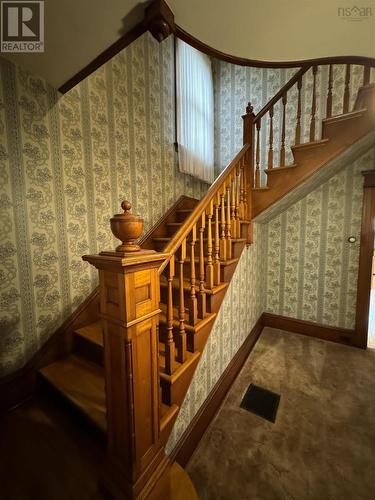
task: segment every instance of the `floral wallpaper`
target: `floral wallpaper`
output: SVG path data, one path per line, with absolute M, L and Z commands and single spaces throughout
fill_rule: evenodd
M 215 59 L 214 66 L 215 130 L 215 163 L 217 171 L 223 170 L 242 146 L 243 134 L 243 121 L 241 117 L 245 112 L 248 100 L 252 103 L 255 114 L 277 93 L 299 68 L 281 69 L 257 68 L 238 66 Z M 319 66 L 316 78 L 316 138 L 321 138 L 321 124 L 326 115 L 326 104 L 328 88 L 328 66 Z M 298 92 L 296 84 L 288 91 L 286 110 L 286 164 L 293 164 L 293 158 L 290 146 L 294 144 Z M 301 116 L 302 142 L 309 142 L 313 81 L 311 68 L 304 76 L 301 97 Z M 345 84 L 345 71 L 346 65 L 333 65 L 333 98 L 332 115 L 341 114 Z M 282 116 L 282 103 L 278 102 L 274 108 L 273 130 L 274 134 L 274 166 L 279 165 L 279 154 L 281 138 Z M 269 143 L 269 120 L 268 115 L 262 121 L 260 132 L 260 164 L 262 169 L 266 168 Z M 350 110 L 353 107 L 357 92 L 363 81 L 363 66 L 351 65 L 350 92 Z M 371 81 L 375 81 L 375 68 L 371 68 Z M 262 170 L 262 183 L 266 183 L 266 176 Z
M 355 315 L 359 250 L 362 211 L 363 183 L 362 171 L 375 168 L 375 148 L 372 148 L 316 189 L 265 224 L 266 240 L 266 310 L 272 313 L 334 326 L 352 329 L 355 323 Z M 356 243 L 348 243 L 348 236 L 356 236 Z
M 243 343 L 264 310 L 265 304 L 265 288 L 264 284 L 265 270 L 265 225 L 254 224 L 254 241 L 252 245 L 243 251 L 218 314 L 188 391 L 175 424 L 170 438 L 167 444 L 167 452 L 170 453 L 224 371 L 235 354 Z
M 207 188 L 205 184 L 177 171 L 174 150 L 174 91 L 173 42 L 171 38 L 159 45 L 148 32 L 64 96 L 60 95 L 42 80 L 0 58 L 0 204 L 0 376 L 20 367 L 34 354 L 56 329 L 87 296 L 97 283 L 97 271 L 81 259 L 81 255 L 112 247 L 115 243 L 109 228 L 109 218 L 120 210 L 120 201 L 125 198 L 132 202 L 134 211 L 144 216 L 147 230 L 182 193 L 199 199 Z

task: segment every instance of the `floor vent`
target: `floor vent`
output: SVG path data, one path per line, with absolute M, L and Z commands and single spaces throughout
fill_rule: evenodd
M 253 384 L 250 384 L 241 402 L 240 407 L 249 411 L 265 419 L 274 423 L 275 421 L 280 399 L 280 395 L 268 390 Z

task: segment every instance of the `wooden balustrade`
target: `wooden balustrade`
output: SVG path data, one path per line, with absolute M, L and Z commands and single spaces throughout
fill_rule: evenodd
M 347 113 L 349 111 L 350 95 L 350 75 L 351 73 L 350 68 L 351 68 L 350 64 L 346 64 L 345 79 L 345 84 L 343 100 L 343 113 Z
M 205 217 L 206 213 L 204 209 L 201 215 L 201 221 L 199 231 L 199 317 L 204 318 L 206 314 L 206 301 L 205 278 L 205 267 L 204 244 L 204 235 L 206 219 Z M 192 265 L 196 265 L 193 262 Z
M 186 257 L 186 239 L 184 239 L 178 252 L 179 278 L 179 305 L 178 309 L 179 319 L 178 340 L 177 345 L 177 361 L 182 364 L 186 358 L 186 343 L 185 320 L 185 314 L 184 291 L 184 264 Z
M 191 261 L 190 270 L 190 297 L 189 320 L 190 324 L 195 325 L 198 320 L 198 309 L 196 291 L 196 283 L 195 260 L 195 245 L 197 238 L 196 224 L 194 224 L 191 232 L 190 249 L 190 263 Z
M 302 76 L 300 76 L 297 82 L 297 89 L 298 93 L 297 100 L 297 109 L 296 120 L 295 139 L 295 145 L 296 145 L 300 144 L 301 140 L 301 98 L 302 80 Z
M 333 66 L 331 63 L 329 66 L 328 87 L 327 95 L 326 116 L 327 118 L 332 116 L 332 101 L 333 95 L 332 97 L 333 81 Z
M 268 161 L 268 169 L 272 169 L 273 167 L 273 122 L 274 110 L 273 106 L 272 106 L 269 111 L 270 122 L 269 123 L 269 140 Z
M 313 78 L 312 97 L 311 111 L 310 132 L 310 142 L 312 142 L 315 140 L 316 122 L 316 84 L 317 66 L 313 66 L 312 69 Z
M 167 307 L 166 318 L 167 322 L 166 325 L 167 337 L 165 343 L 165 370 L 167 374 L 172 374 L 175 368 L 176 354 L 174 339 L 173 334 L 173 322 L 174 318 L 173 311 L 173 283 L 175 272 L 175 259 L 173 255 L 169 262 L 168 269 L 167 281 L 168 285 L 167 294 Z
M 221 199 L 220 198 L 220 194 L 218 191 L 215 197 L 214 209 L 215 211 L 215 236 L 214 259 L 214 284 L 216 285 L 220 284 L 220 225 L 219 212 Z
M 232 257 L 232 248 L 231 241 L 232 237 L 231 230 L 231 176 L 229 176 L 229 179 L 226 188 L 226 211 L 225 209 L 226 215 L 226 251 L 227 259 L 231 259 Z
M 226 233 L 226 229 L 225 208 L 225 195 L 226 191 L 225 182 L 224 182 L 220 193 L 221 207 L 221 231 L 220 250 L 220 254 L 221 260 L 225 261 L 227 257 Z
M 213 253 L 213 246 L 212 229 L 213 207 L 213 198 L 209 204 L 207 212 L 207 256 L 206 279 L 206 285 L 208 289 L 212 290 L 214 286 L 214 276 Z
M 260 120 L 256 122 L 256 160 L 255 181 L 255 188 L 259 188 L 260 186 L 260 136 L 261 122 Z
M 321 97 L 318 93 L 317 81 L 319 69 L 326 66 L 328 81 L 326 99 L 326 112 L 325 117 L 329 118 L 332 116 L 335 84 L 334 75 L 335 58 L 330 62 L 319 65 L 315 64 L 311 65 L 307 64 L 301 67 L 292 77 L 258 113 L 254 116 L 252 107 L 249 102 L 244 117 L 244 143 L 250 144 L 250 164 L 255 166 L 254 176 L 250 180 L 251 188 L 261 188 L 261 169 L 272 169 L 285 166 L 286 158 L 286 150 L 288 146 L 299 145 L 304 142 L 302 137 L 304 119 L 302 106 L 305 81 L 304 75 L 310 70 L 309 78 L 311 82 L 311 97 L 310 114 L 308 128 L 303 135 L 308 135 L 310 143 L 317 140 L 317 130 L 318 96 Z M 292 138 L 286 136 L 288 91 L 296 85 L 297 95 L 297 101 L 294 132 Z M 343 114 L 350 112 L 352 64 L 356 64 L 355 59 L 350 63 L 350 57 L 345 67 L 342 109 Z M 274 132 L 275 122 L 275 107 L 277 103 L 281 103 L 281 126 L 279 144 L 275 144 L 275 136 Z M 363 75 L 360 82 L 364 85 L 368 85 L 370 81 L 371 69 L 370 64 L 363 64 Z M 268 145 L 264 147 L 265 151 L 261 150 L 261 133 L 262 127 L 267 127 L 263 137 L 268 137 Z M 275 166 L 275 151 L 279 148 L 279 165 Z M 242 199 L 249 193 L 249 189 L 245 189 Z M 268 114 L 269 118 L 268 122 L 262 119 Z M 261 161 L 265 157 L 266 164 L 262 166 Z M 341 60 L 336 64 L 342 64 Z
M 285 166 L 285 147 L 286 129 L 285 131 L 286 125 L 286 111 L 287 97 L 287 93 L 284 93 L 284 94 L 282 98 L 282 110 L 283 108 L 282 115 L 282 122 L 281 139 L 280 160 L 280 167 L 281 167 Z

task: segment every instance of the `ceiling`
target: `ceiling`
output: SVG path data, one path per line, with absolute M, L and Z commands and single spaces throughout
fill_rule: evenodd
M 357 1 L 356 6 L 369 8 L 367 17 L 340 16 L 338 9 L 344 7 L 353 7 L 354 3 L 348 0 L 167 0 L 175 15 L 175 22 L 189 33 L 210 46 L 223 52 L 245 58 L 267 61 L 281 61 L 300 60 L 327 56 L 350 55 L 375 57 L 375 0 Z M 58 88 L 143 18 L 143 10 L 148 1 L 132 0 L 47 0 L 45 4 L 45 52 L 40 54 L 2 54 L 6 57 L 45 78 L 49 83 Z

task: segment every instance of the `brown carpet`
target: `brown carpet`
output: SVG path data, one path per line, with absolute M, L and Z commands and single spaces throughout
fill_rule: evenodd
M 375 498 L 375 351 L 365 351 L 265 327 L 258 342 L 230 391 L 224 403 L 191 459 L 187 469 L 201 499 L 230 500 L 250 499 L 263 500 L 287 499 L 298 500 L 366 500 Z M 241 408 L 239 403 L 251 382 L 280 394 L 281 398 L 275 425 Z

